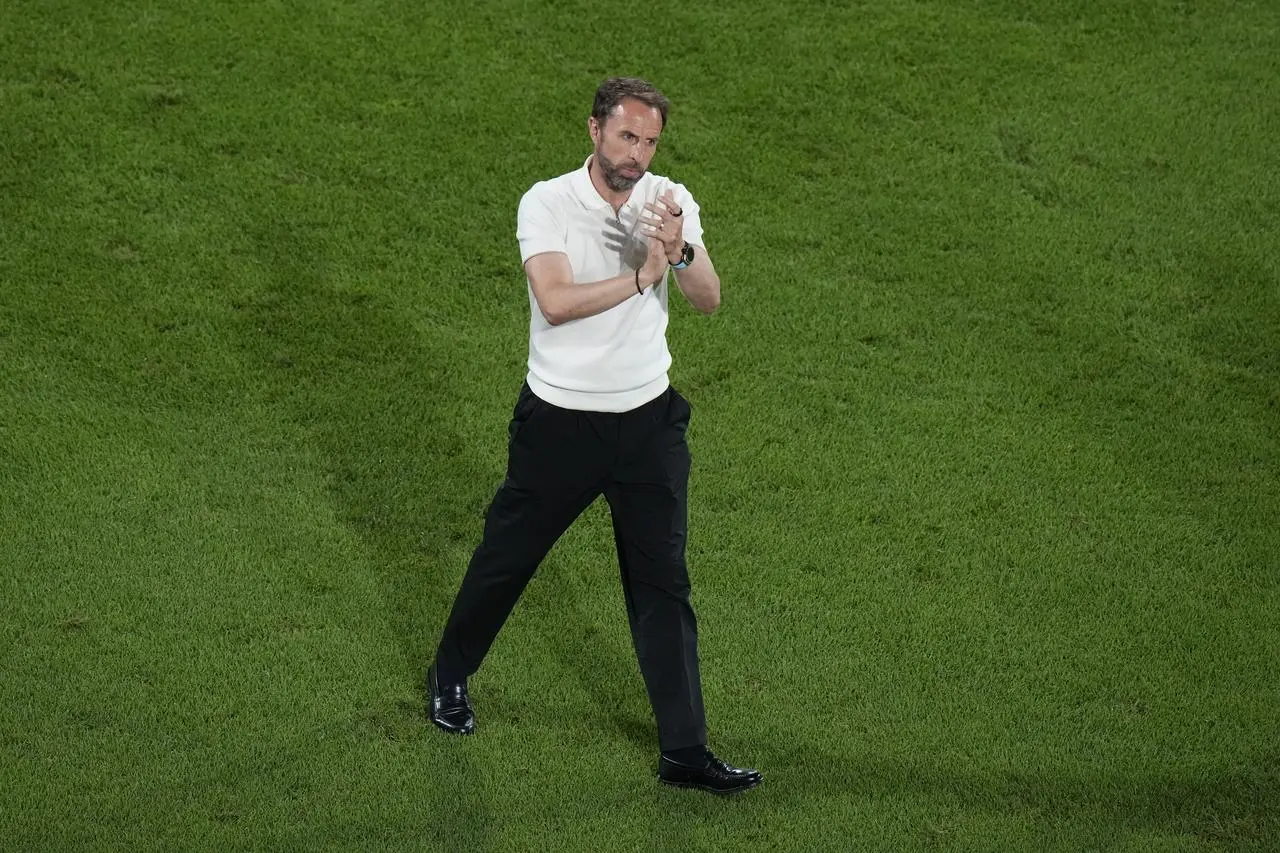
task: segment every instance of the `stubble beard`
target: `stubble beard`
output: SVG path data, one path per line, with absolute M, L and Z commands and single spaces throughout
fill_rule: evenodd
M 644 170 L 638 166 L 634 167 L 641 173 L 635 178 L 631 178 L 623 174 L 621 168 L 597 150 L 596 155 L 596 161 L 599 166 L 601 175 L 609 189 L 615 192 L 624 192 L 633 188 L 644 175 Z

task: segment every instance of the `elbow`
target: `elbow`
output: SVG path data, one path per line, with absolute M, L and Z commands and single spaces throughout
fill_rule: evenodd
M 546 321 L 551 326 L 558 326 L 566 322 L 571 319 L 563 309 L 552 300 L 538 301 L 538 307 L 540 312 Z
M 706 315 L 710 315 L 716 312 L 721 303 L 721 293 L 718 280 L 715 287 L 711 289 L 704 299 L 699 307 L 702 313 Z

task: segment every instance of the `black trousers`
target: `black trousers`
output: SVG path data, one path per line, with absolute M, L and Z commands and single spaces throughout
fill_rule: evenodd
M 625 413 L 602 413 L 562 409 L 538 398 L 526 384 L 521 388 L 509 428 L 509 457 L 506 477 L 489 507 L 482 541 L 473 555 L 445 627 L 435 662 L 442 681 L 457 680 L 475 673 L 526 586 L 548 551 L 579 515 L 602 493 L 609 504 L 633 644 L 657 723 L 660 749 L 667 750 L 706 744 L 706 731 L 697 654 L 697 630 L 685 557 L 690 456 L 685 435 L 691 413 L 688 402 L 672 388 L 645 405 Z

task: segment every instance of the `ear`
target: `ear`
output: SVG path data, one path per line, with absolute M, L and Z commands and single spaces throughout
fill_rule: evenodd
M 588 128 L 589 134 L 593 142 L 598 144 L 601 129 L 598 120 L 593 116 L 588 116 Z

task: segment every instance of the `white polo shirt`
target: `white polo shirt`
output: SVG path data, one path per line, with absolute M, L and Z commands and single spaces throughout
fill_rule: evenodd
M 670 275 L 662 282 L 600 314 L 551 326 L 539 310 L 531 285 L 527 287 L 531 307 L 527 382 L 535 395 L 557 406 L 579 410 L 613 412 L 629 411 L 654 399 L 666 391 L 671 358 L 666 339 Z M 539 253 L 558 252 L 568 256 L 575 283 L 587 283 L 631 274 L 644 263 L 648 242 L 638 227 L 644 206 L 670 189 L 682 211 L 684 240 L 701 248 L 703 238 L 698 205 L 684 186 L 657 175 L 645 173 L 616 217 L 610 204 L 598 194 L 588 175 L 589 156 L 581 169 L 535 184 L 523 197 L 519 205 L 517 231 L 522 263 Z

